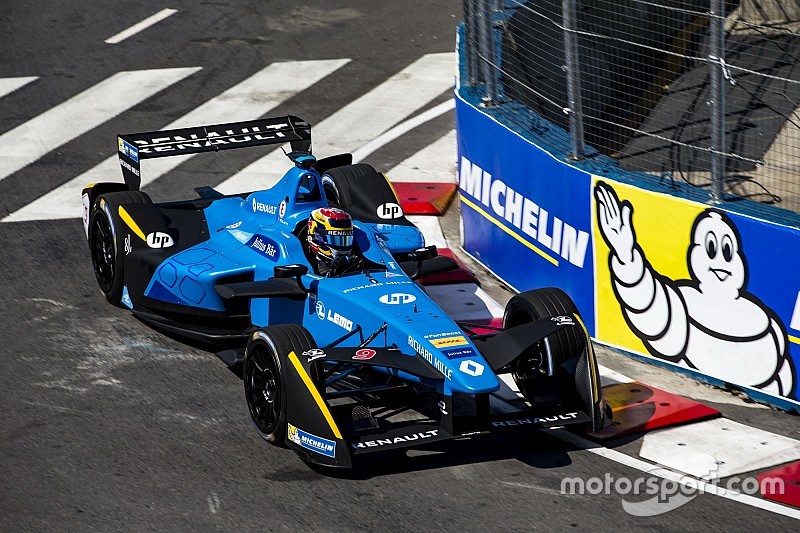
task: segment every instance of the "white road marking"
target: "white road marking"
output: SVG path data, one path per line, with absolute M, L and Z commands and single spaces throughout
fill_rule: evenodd
M 455 61 L 455 53 L 438 53 L 425 55 L 377 87 L 333 114 L 312 128 L 313 149 L 320 158 L 357 149 L 388 129 L 453 86 L 452 68 Z M 264 189 L 276 183 L 288 168 L 289 162 L 281 151 L 277 150 L 258 160 L 216 187 L 220 191 L 226 194 Z
M 212 514 L 216 514 L 219 510 L 221 506 L 221 502 L 218 496 L 215 492 L 211 492 L 211 494 L 207 497 L 207 501 L 209 510 Z
M 294 62 L 274 63 L 191 111 L 162 129 L 170 129 L 259 118 L 292 97 L 348 63 L 350 59 L 337 59 Z M 81 191 L 88 183 L 100 181 L 121 181 L 118 158 L 116 154 L 91 169 L 4 218 L 1 222 L 12 222 L 45 219 L 79 218 L 82 214 Z M 143 161 L 142 166 L 142 187 L 154 181 L 193 156 L 187 155 Z
M 138 33 L 163 20 L 177 12 L 177 9 L 166 8 L 119 33 L 105 40 L 105 43 L 110 44 L 116 44 Z
M 405 217 L 416 226 L 422 232 L 426 246 L 435 245 L 439 248 L 449 248 L 440 226 L 439 217 L 420 215 L 409 215 Z
M 0 78 L 0 98 L 15 91 L 33 81 L 39 78 L 34 76 L 32 77 Z
M 405 121 L 390 129 L 353 152 L 353 159 L 355 163 L 359 162 L 380 148 L 415 128 L 455 108 L 455 99 L 450 99 Z
M 387 172 L 387 177 L 394 182 L 422 182 L 455 183 L 456 173 L 456 131 L 452 130 L 436 141 L 403 161 Z
M 656 462 L 669 468 L 707 479 L 723 478 L 743 473 L 770 467 L 800 459 L 800 441 L 748 426 L 724 418 L 720 418 L 651 432 L 644 436 L 639 454 L 642 458 Z
M 37 160 L 49 152 L 85 133 L 175 83 L 200 70 L 200 67 L 120 72 L 0 136 L 0 152 L 3 156 L 0 160 L 0 181 Z

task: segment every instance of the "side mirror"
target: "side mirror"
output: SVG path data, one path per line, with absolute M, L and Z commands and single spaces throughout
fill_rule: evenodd
M 435 245 L 420 248 L 408 254 L 409 262 L 412 263 L 416 263 L 416 268 L 413 272 L 409 273 L 409 277 L 413 280 L 416 280 L 422 272 L 423 266 L 423 262 L 427 260 L 432 259 L 438 256 L 438 251 Z
M 279 278 L 294 278 L 302 276 L 307 274 L 309 270 L 307 266 L 300 264 L 292 264 L 279 266 L 274 267 L 274 277 Z
M 274 278 L 295 278 L 299 287 L 306 292 L 310 292 L 310 290 L 305 287 L 302 282 L 302 276 L 306 275 L 309 270 L 307 266 L 300 264 L 292 264 L 288 265 L 283 265 L 274 267 Z
M 436 245 L 433 245 L 421 248 L 420 248 L 408 254 L 409 261 L 415 261 L 420 263 L 426 260 L 431 259 L 438 256 L 438 251 Z

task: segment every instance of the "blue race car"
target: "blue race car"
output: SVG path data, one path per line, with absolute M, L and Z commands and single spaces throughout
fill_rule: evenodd
M 596 430 L 608 423 L 611 414 L 602 398 L 596 361 L 590 340 L 571 299 L 558 289 L 542 289 L 515 295 L 506 307 L 502 328 L 453 321 L 431 299 L 417 279 L 458 267 L 453 260 L 438 255 L 434 246 L 425 247 L 422 234 L 404 215 L 398 198 L 385 176 L 366 164 L 353 164 L 349 153 L 318 160 L 311 154 L 311 127 L 295 115 L 244 122 L 118 136 L 118 153 L 125 183 L 98 183 L 83 189 L 84 222 L 94 270 L 100 289 L 111 304 L 129 309 L 135 317 L 161 331 L 207 347 L 243 376 L 245 396 L 253 424 L 265 441 L 291 447 L 305 462 L 348 468 L 360 454 L 515 428 L 575 425 Z M 288 142 L 292 166 L 271 189 L 226 196 L 209 187 L 196 187 L 197 199 L 155 204 L 139 188 L 141 159 Z M 496 412 L 489 398 L 502 387 L 498 374 L 511 373 L 524 397 L 518 412 Z

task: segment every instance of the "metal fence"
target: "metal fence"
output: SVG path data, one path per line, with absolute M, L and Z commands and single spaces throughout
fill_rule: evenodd
M 464 0 L 466 84 L 485 86 L 484 105 L 508 107 L 508 119 L 528 128 L 536 128 L 528 109 L 569 132 L 572 158 L 581 159 L 603 155 L 613 157 L 624 169 L 647 172 L 665 180 L 681 181 L 708 191 L 710 202 L 728 202 L 746 198 L 800 213 L 800 67 L 800 0 L 527 0 Z

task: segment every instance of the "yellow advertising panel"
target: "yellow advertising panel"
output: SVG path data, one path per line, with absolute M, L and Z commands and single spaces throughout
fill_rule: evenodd
M 619 216 L 623 215 L 626 205 L 630 210 L 630 221 L 635 237 L 635 243 L 645 251 L 645 258 L 657 273 L 674 280 L 689 278 L 687 262 L 687 246 L 695 219 L 704 210 L 703 206 L 674 197 L 647 191 L 633 186 L 609 181 L 599 176 L 594 176 L 594 203 L 592 227 L 594 232 L 596 277 L 597 338 L 607 343 L 641 353 L 648 353 L 641 339 L 634 334 L 628 326 L 613 288 L 609 262 L 611 251 L 598 224 L 598 182 L 601 188 L 607 187 L 616 197 L 619 202 Z

